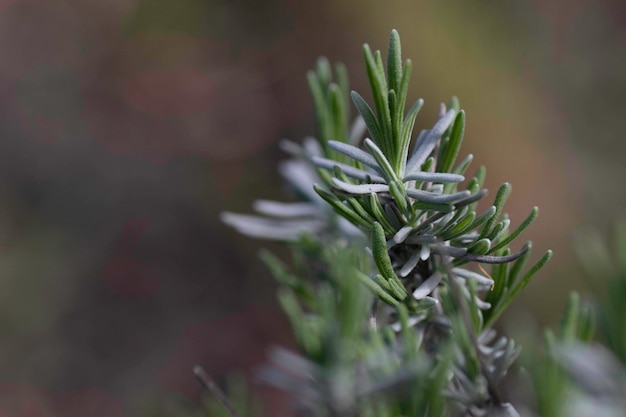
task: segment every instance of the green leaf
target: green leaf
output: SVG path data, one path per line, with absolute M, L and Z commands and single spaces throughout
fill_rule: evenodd
M 580 301 L 579 296 L 576 292 L 571 292 L 567 304 L 566 311 L 561 321 L 560 328 L 560 335 L 564 342 L 575 342 L 578 328 L 579 310 Z
M 493 288 L 486 296 L 485 301 L 495 306 L 500 300 L 506 289 L 507 277 L 509 266 L 507 263 L 493 264 L 491 276 L 494 282 Z M 498 254 L 502 256 L 507 256 L 511 254 L 511 252 L 508 248 Z M 490 311 L 486 311 L 486 318 L 490 317 Z
M 508 276 L 507 275 L 507 280 L 506 284 L 508 289 L 513 287 L 519 276 L 530 254 L 532 247 L 532 242 L 528 241 L 525 245 L 528 247 L 528 251 L 517 260 L 513 265 Z
M 382 174 L 382 170 L 377 161 L 372 155 L 366 152 L 355 146 L 341 142 L 333 141 L 329 141 L 328 146 L 335 151 L 347 156 L 352 159 L 360 162 L 366 165 Z
M 490 218 L 483 229 L 480 235 L 480 238 L 483 238 L 489 235 L 492 229 L 493 225 L 499 218 L 503 210 L 504 205 L 507 199 L 511 192 L 511 186 L 509 183 L 505 183 L 500 186 L 494 201 L 494 206 L 496 207 L 496 211 L 495 215 Z
M 326 150 L 326 142 L 332 137 L 332 117 L 329 112 L 326 103 L 324 88 L 317 74 L 310 70 L 307 74 L 307 79 L 309 84 L 309 88 L 313 99 L 315 112 L 317 121 L 317 125 L 319 132 L 319 141 L 324 150 Z
M 582 310 L 580 315 L 579 326 L 577 337 L 581 341 L 589 343 L 593 338 L 595 331 L 595 320 L 592 308 L 589 306 L 584 306 Z
M 403 354 L 404 360 L 408 363 L 416 357 L 419 351 L 418 348 L 417 339 L 415 334 L 409 325 L 409 316 L 407 308 L 403 305 L 399 305 L 397 310 L 400 323 L 400 330 L 404 344 L 404 349 Z
M 460 150 L 463 138 L 465 126 L 465 115 L 464 111 L 460 111 L 456 116 L 451 129 L 450 137 L 446 144 L 445 148 L 443 148 L 437 166 L 437 172 L 449 172 L 452 168 Z
M 395 233 L 395 229 L 393 225 L 389 221 L 387 215 L 378 198 L 375 192 L 370 194 L 369 202 L 371 211 L 376 220 L 381 223 L 387 234 L 391 235 Z
M 478 240 L 468 248 L 468 252 L 473 254 L 482 255 L 488 252 L 490 248 L 491 244 L 491 240 L 487 238 L 483 238 Z
M 455 239 L 479 227 L 484 223 L 494 216 L 496 212 L 496 209 L 493 205 L 491 208 L 481 215 L 477 217 L 467 226 L 448 237 L 448 241 L 449 240 Z
M 355 212 L 365 220 L 371 224 L 372 224 L 376 221 L 370 212 L 368 212 L 366 206 L 363 205 L 361 201 L 356 198 L 352 197 L 347 199 L 348 204 L 350 205 Z
M 382 171 L 382 173 L 386 178 L 388 182 L 394 182 L 392 181 L 401 182 L 397 174 L 381 149 L 372 141 L 366 138 L 364 142 L 365 147 L 367 148 L 371 155 L 375 158 L 378 165 Z
M 547 263 L 552 256 L 552 251 L 548 250 L 544 256 L 517 282 L 515 283 L 514 287 L 509 290 L 498 305 L 495 308 L 489 319 L 489 323 L 486 323 L 486 326 L 495 320 L 528 284 L 536 273 Z
M 538 207 L 534 207 L 528 217 L 522 222 L 518 228 L 505 238 L 493 247 L 492 248 L 489 253 L 491 253 L 505 247 L 516 238 L 537 218 L 538 214 Z
M 390 257 L 387 251 L 387 244 L 384 230 L 380 223 L 374 222 L 372 229 L 372 250 L 374 261 L 382 275 L 388 279 L 393 277 L 397 277 L 392 266 Z
M 373 55 L 368 45 L 366 43 L 363 47 L 363 54 L 366 66 L 366 70 L 370 85 L 375 108 L 380 129 L 382 134 L 381 138 L 377 142 L 387 155 L 392 155 L 393 151 L 392 147 L 393 145 L 391 138 L 391 123 L 388 100 L 388 92 L 385 78 L 379 51 L 376 52 L 376 59 Z
M 417 115 L 425 102 L 422 99 L 418 99 L 409 110 L 405 119 L 404 120 L 400 134 L 399 155 L 399 159 L 400 163 L 398 172 L 402 177 L 405 173 L 408 154 L 411 140 L 411 138 Z
M 348 110 L 345 104 L 345 100 L 339 85 L 332 83 L 329 88 L 329 96 L 330 102 L 329 106 L 333 117 L 333 124 L 334 128 L 333 137 L 329 138 L 329 140 L 336 140 L 344 142 L 348 140 L 348 124 L 346 123 Z
M 339 87 L 344 103 L 344 108 L 347 110 L 345 114 L 345 119 L 343 122 L 343 126 L 349 126 L 350 122 L 349 111 L 350 105 L 350 101 L 349 94 L 350 96 L 349 85 L 349 79 L 347 70 L 344 64 L 338 62 L 335 66 L 335 72 L 337 76 L 337 84 Z
M 373 140 L 378 143 L 384 143 L 384 138 L 382 130 L 371 108 L 363 98 L 355 91 L 351 91 L 351 97 L 354 104 L 364 121 Z
M 406 170 L 409 174 L 418 169 L 423 163 L 433 152 L 440 140 L 443 133 L 453 121 L 454 117 L 454 114 L 451 110 L 442 116 L 428 132 L 422 140 L 417 142 L 412 154 L 407 163 Z
M 360 281 L 376 296 L 382 301 L 392 306 L 396 307 L 401 303 L 393 297 L 378 284 L 371 279 L 366 275 L 360 272 L 357 275 Z
M 332 73 L 330 64 L 327 58 L 321 56 L 316 63 L 316 72 L 322 85 L 329 85 L 332 80 Z
M 496 243 L 499 238 L 508 231 L 508 227 L 510 224 L 510 219 L 505 215 L 503 219 L 495 224 L 491 231 L 487 236 L 492 242 L 492 243 Z
M 400 301 L 406 300 L 408 293 L 398 278 L 395 276 L 389 278 L 388 281 L 393 296 Z
M 460 219 L 451 227 L 447 229 L 442 230 L 441 234 L 441 238 L 445 241 L 450 240 L 455 237 L 459 236 L 465 233 L 469 230 L 472 223 L 476 216 L 475 212 L 472 211 L 464 215 L 461 219 Z
M 292 291 L 282 288 L 284 289 L 279 290 L 278 299 L 281 306 L 290 321 L 293 330 L 300 343 L 304 345 L 304 340 L 301 339 L 302 336 L 300 331 L 304 326 L 303 322 L 302 311 L 296 298 Z
M 397 114 L 401 119 L 404 118 L 404 110 L 408 92 L 408 87 L 412 70 L 412 64 L 411 60 L 406 60 L 404 66 L 401 80 L 398 89 L 396 90 L 397 94 L 398 102 Z
M 449 103 L 448 104 L 447 108 L 450 109 L 451 109 L 458 113 L 460 110 L 460 102 L 457 96 L 452 96 Z
M 423 201 L 415 201 L 412 206 L 414 210 L 431 211 L 437 212 L 448 213 L 454 211 L 454 206 L 449 203 L 434 203 Z
M 389 89 L 399 91 L 399 88 L 402 76 L 402 70 L 401 47 L 400 38 L 398 33 L 394 28 L 391 32 L 389 41 L 387 61 L 387 70 L 389 82 Z
M 313 303 L 314 297 L 311 287 L 303 280 L 291 274 L 283 262 L 267 250 L 262 250 L 259 254 L 259 256 L 279 283 L 287 286 L 293 290 L 305 303 L 309 305 Z
M 476 300 L 477 296 L 476 285 L 476 279 L 468 279 L 468 288 L 470 293 L 469 300 L 469 313 L 471 322 L 473 326 L 473 330 L 478 334 L 482 330 L 483 322 L 483 317 L 480 308 L 479 308 Z
M 357 226 L 362 226 L 368 229 L 371 227 L 369 223 L 355 212 L 347 206 L 335 196 L 322 188 L 315 184 L 314 189 L 317 193 L 321 197 L 339 214 Z
M 407 218 L 412 216 L 409 203 L 404 186 L 401 182 L 395 181 L 389 182 L 389 187 L 390 193 L 394 199 L 397 205 L 400 210 Z
M 455 169 L 453 173 L 459 174 L 462 175 L 464 174 L 471 163 L 473 159 L 473 155 L 472 154 L 468 154 L 459 164 Z

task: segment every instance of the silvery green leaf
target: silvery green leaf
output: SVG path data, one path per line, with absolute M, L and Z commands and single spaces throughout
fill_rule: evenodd
M 304 138 L 302 144 L 297 143 L 293 141 L 286 139 L 282 139 L 279 143 L 280 148 L 287 153 L 293 156 L 299 157 L 303 159 L 310 159 L 310 157 L 323 155 L 323 151 L 321 146 L 319 142 L 316 138 L 308 136 Z
M 392 240 L 395 244 L 399 244 L 405 241 L 405 240 L 409 235 L 412 232 L 413 228 L 412 226 L 404 226 L 393 236 Z
M 430 256 L 430 247 L 426 245 L 422 245 L 422 246 L 420 249 L 420 258 L 422 261 L 426 261 Z
M 454 205 L 458 208 L 459 208 L 470 205 L 486 196 L 488 192 L 487 189 L 483 189 L 478 192 L 471 195 L 459 201 Z
M 467 248 L 448 246 L 440 244 L 433 247 L 433 250 L 440 254 L 455 257 L 461 257 L 467 254 Z
M 443 184 L 431 184 L 426 190 L 426 191 L 437 194 L 443 194 L 444 187 Z
M 439 304 L 439 300 L 433 297 L 427 296 L 417 300 L 418 304 L 418 307 L 417 305 L 419 311 L 423 311 L 431 309 Z
M 490 372 L 494 383 L 499 383 L 506 375 L 508 370 L 515 361 L 521 352 L 521 348 L 517 347 L 511 339 L 505 349 L 497 351 L 493 356 L 493 368 Z
M 334 141 L 329 141 L 328 144 L 330 148 L 345 155 L 370 167 L 380 172 L 381 168 L 374 157 L 368 153 L 356 147 L 342 142 Z
M 389 192 L 389 186 L 385 184 L 352 184 L 346 183 L 334 177 L 331 181 L 333 186 L 338 189 L 347 193 L 357 195 L 368 195 L 372 193 Z
M 406 190 L 408 196 L 416 200 L 425 202 L 430 203 L 452 203 L 461 200 L 469 195 L 469 191 L 465 190 L 457 193 L 444 195 L 432 193 L 427 191 L 411 189 Z
M 406 166 L 406 173 L 411 174 L 419 169 L 433 151 L 437 143 L 437 142 L 453 120 L 455 116 L 455 110 L 450 110 L 440 119 L 437 122 L 427 134 L 420 146 L 416 146 Z
M 298 240 L 304 234 L 313 234 L 324 228 L 326 223 L 320 220 L 305 220 L 301 219 L 295 220 L 287 220 L 269 219 L 259 216 L 245 215 L 225 212 L 220 215 L 222 221 L 234 228 L 241 233 L 248 236 L 274 240 L 282 240 L 289 241 Z
M 319 142 L 316 138 L 308 136 L 303 139 L 303 147 L 306 152 L 307 159 L 313 156 L 320 156 L 324 154 L 324 152 Z
M 313 168 L 309 165 L 301 161 L 290 160 L 281 163 L 279 166 L 279 171 L 283 177 L 297 189 L 301 193 L 306 196 L 309 201 L 320 201 L 320 197 L 315 192 L 312 187 L 319 177 Z
M 417 115 L 423 105 L 424 101 L 423 99 L 419 99 L 410 108 L 403 122 L 399 123 L 403 115 L 398 111 L 397 120 L 399 130 L 398 134 L 400 139 L 398 144 L 400 152 L 396 155 L 398 171 L 402 176 L 406 171 L 406 167 L 411 139 Z M 402 108 L 405 104 L 401 104 Z
M 465 177 L 461 175 L 448 173 L 430 172 L 417 171 L 407 175 L 405 175 L 402 182 L 415 181 L 442 182 L 449 183 L 456 183 L 464 181 Z
M 423 145 L 424 141 L 426 138 L 430 130 L 426 129 L 422 129 L 424 130 L 421 130 L 417 137 L 415 141 L 414 148 L 414 150 Z
M 376 161 L 381 174 L 386 177 L 389 182 L 394 181 L 400 182 L 398 177 L 391 164 L 388 159 L 384 153 L 378 146 L 375 142 L 368 138 L 364 139 L 364 143 L 367 148 Z
M 436 236 L 435 236 L 428 234 L 416 234 L 409 236 L 405 241 L 409 244 L 419 245 L 436 243 L 437 239 Z
M 489 328 L 481 333 L 478 338 L 478 341 L 480 345 L 485 345 L 490 343 L 494 341 L 497 336 L 497 332 L 493 329 Z
M 397 212 L 397 208 L 395 204 L 384 203 L 384 211 L 388 220 L 393 227 L 393 231 L 397 230 L 402 227 L 402 226 L 407 220 L 403 218 L 401 214 Z
M 475 272 L 462 268 L 452 268 L 452 271 L 455 275 L 464 279 L 474 279 L 478 285 L 489 286 L 493 285 L 493 280 L 489 278 Z
M 483 300 L 477 296 L 474 296 L 474 302 L 479 309 L 482 310 L 488 310 L 491 308 L 491 304 Z
M 435 234 L 439 236 L 442 232 L 452 220 L 455 216 L 457 214 L 453 211 L 452 211 L 448 213 L 442 218 L 434 224 L 434 228 L 431 234 Z
M 507 339 L 504 337 L 500 337 L 492 347 L 488 345 L 489 342 L 484 342 L 479 336 L 478 345 L 478 349 L 481 354 L 486 357 L 498 355 L 498 351 L 503 350 L 507 345 Z
M 412 294 L 413 298 L 417 300 L 421 299 L 430 294 L 439 284 L 442 280 L 443 275 L 439 272 L 435 272 L 418 287 Z
M 329 159 L 318 157 L 313 157 L 312 160 L 313 164 L 318 167 L 332 172 L 335 166 L 340 168 L 346 176 L 365 182 L 370 180 L 375 183 L 385 183 L 386 181 L 380 176 L 374 173 L 365 171 L 361 169 L 357 168 Z
M 320 214 L 320 207 L 310 203 L 287 203 L 265 200 L 258 200 L 253 203 L 254 210 L 261 214 L 276 217 L 291 218 L 298 217 L 315 216 Z
M 418 232 L 424 232 L 431 229 L 433 224 L 446 215 L 448 213 L 441 212 L 437 212 L 424 220 L 416 226 L 415 231 Z
M 349 138 L 349 143 L 354 146 L 361 142 L 367 130 L 367 127 L 364 120 L 361 116 L 357 116 L 354 120 L 350 129 Z
M 418 252 L 414 252 L 404 265 L 400 269 L 399 273 L 402 278 L 407 277 L 410 273 L 410 272 L 414 270 L 418 263 L 420 259 L 420 253 Z
M 516 260 L 522 256 L 529 251 L 530 247 L 529 245 L 525 245 L 519 252 L 512 254 L 504 256 L 480 255 L 468 253 L 460 257 L 461 259 L 483 263 L 492 264 L 499 264 L 508 263 Z
M 510 403 L 502 403 L 504 404 L 494 405 L 489 407 L 489 409 L 485 415 L 485 417 L 520 417 L 519 413 L 515 409 Z

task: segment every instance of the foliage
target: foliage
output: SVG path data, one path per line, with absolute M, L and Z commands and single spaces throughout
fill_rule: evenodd
M 293 262 L 289 265 L 267 251 L 261 255 L 281 285 L 278 298 L 291 323 L 299 348 L 299 354 L 276 348 L 260 376 L 269 383 L 289 391 L 297 401 L 294 413 L 317 416 L 518 416 L 516 409 L 503 397 L 500 386 L 521 349 L 512 339 L 497 336 L 493 323 L 551 256 L 550 250 L 527 269 L 532 245 L 529 241 L 514 251 L 510 246 L 539 214 L 536 206 L 515 230 L 503 208 L 512 186 L 504 183 L 497 191 L 492 205 L 481 214 L 477 203 L 488 194 L 483 187 L 486 171 L 482 166 L 466 178 L 473 155 L 457 161 L 465 128 L 465 114 L 456 98 L 441 106 L 434 127 L 412 134 L 422 99 L 406 107 L 412 61 L 402 61 L 399 34 L 392 30 L 386 61 L 365 44 L 363 54 L 373 106 L 355 91 L 349 92 L 346 68 L 339 64 L 333 68 L 323 57 L 308 75 L 318 127 L 318 139 L 307 138 L 302 145 L 286 141 L 281 146 L 294 157 L 280 166 L 282 174 L 302 196 L 302 201 L 287 203 L 260 200 L 253 205 L 258 215 L 223 213 L 223 221 L 249 236 L 285 241 L 291 247 Z M 544 365 L 535 371 L 539 415 L 558 415 L 556 402 L 565 390 L 563 364 L 570 348 L 589 341 L 594 331 L 591 309 L 579 308 L 577 295 L 572 296 L 559 336 L 547 332 Z M 359 114 L 350 127 L 349 95 Z M 609 342 L 616 349 L 622 349 L 623 338 Z M 603 326 L 613 335 L 612 327 L 624 324 L 607 322 Z M 623 304 L 613 303 L 608 308 L 623 309 Z

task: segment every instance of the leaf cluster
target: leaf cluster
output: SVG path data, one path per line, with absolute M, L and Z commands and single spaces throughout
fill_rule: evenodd
M 318 139 L 306 139 L 302 145 L 284 141 L 283 148 L 294 157 L 280 168 L 284 176 L 302 195 L 303 201 L 288 203 L 261 201 L 254 204 L 258 216 L 224 213 L 223 220 L 246 235 L 288 241 L 293 252 L 291 266 L 265 251 L 262 256 L 281 285 L 278 298 L 291 323 L 299 346 L 300 354 L 277 350 L 263 373 L 265 380 L 293 393 L 301 412 L 322 416 L 405 416 L 518 415 L 498 389 L 521 350 L 514 341 L 496 334 L 493 323 L 551 256 L 550 250 L 526 270 L 532 244 L 528 242 L 515 252 L 510 246 L 539 214 L 536 206 L 515 230 L 503 209 L 512 187 L 503 183 L 487 211 L 479 212 L 478 204 L 488 193 L 483 187 L 486 171 L 482 166 L 466 178 L 473 155 L 458 160 L 465 129 L 465 114 L 456 98 L 442 105 L 435 125 L 414 136 L 414 127 L 424 100 L 417 100 L 407 109 L 412 62 L 402 60 L 399 34 L 392 30 L 386 59 L 365 45 L 362 52 L 373 102 L 372 106 L 356 91 L 349 92 L 347 72 L 341 64 L 333 67 L 323 58 L 307 76 L 314 104 L 318 128 Z M 359 115 L 350 126 L 350 98 Z

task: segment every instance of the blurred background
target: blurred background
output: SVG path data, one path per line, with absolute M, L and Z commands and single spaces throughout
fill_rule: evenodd
M 284 157 L 276 143 L 283 137 L 297 139 L 315 133 L 305 74 L 320 54 L 345 62 L 351 73 L 352 88 L 368 94 L 361 58 L 361 44 L 384 50 L 391 28 L 400 30 L 404 55 L 414 61 L 410 99 L 425 98 L 426 104 L 417 120 L 418 129 L 433 125 L 439 103 L 457 94 L 468 118 L 463 152 L 475 154 L 474 165 L 486 164 L 491 194 L 505 180 L 514 186 L 507 208 L 516 226 L 535 204 L 541 208 L 540 218 L 524 237 L 535 241 L 535 257 L 550 247 L 557 255 L 516 304 L 508 320 L 542 324 L 552 324 L 561 311 L 570 288 L 592 295 L 572 251 L 572 238 L 580 227 L 597 227 L 607 235 L 626 204 L 623 125 L 626 102 L 626 4 L 617 0 L 450 1 L 348 0 L 295 1 L 127 0 L 0 0 L 0 414 L 10 416 L 88 416 L 177 415 L 178 401 L 197 401 L 200 389 L 190 370 L 198 362 L 220 381 L 231 370 L 249 371 L 264 358 L 267 345 L 292 343 L 287 325 L 274 301 L 275 284 L 255 254 L 266 243 L 247 240 L 219 223 L 218 214 L 225 209 L 247 213 L 254 198 L 283 198 L 275 164 Z M 268 402 L 281 400 L 267 392 Z

